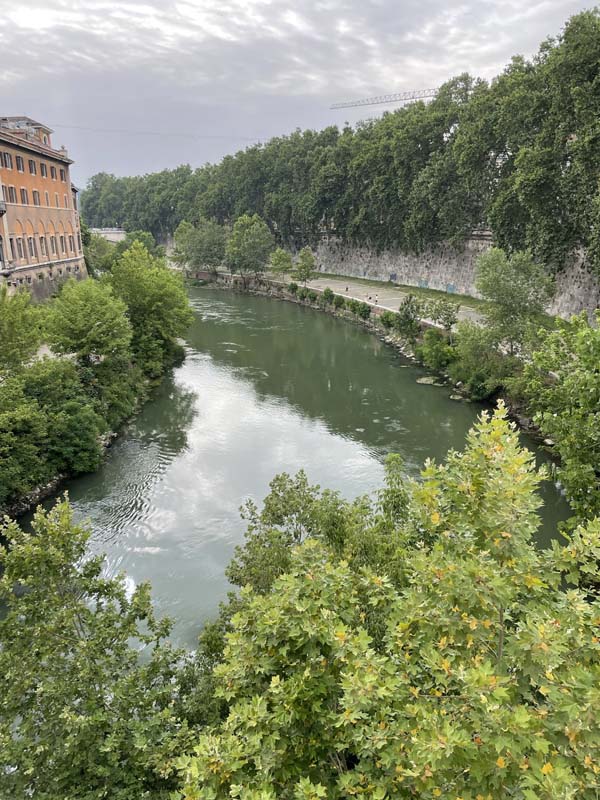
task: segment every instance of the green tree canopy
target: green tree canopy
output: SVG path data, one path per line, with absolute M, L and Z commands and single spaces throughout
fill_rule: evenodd
M 584 312 L 567 323 L 563 323 L 554 331 L 543 331 L 541 342 L 533 354 L 531 363 L 526 366 L 524 379 L 527 402 L 542 432 L 553 441 L 560 456 L 559 476 L 564 485 L 574 511 L 579 519 L 600 515 L 600 383 L 599 376 L 600 354 L 600 312 L 596 312 L 595 326 L 591 324 Z
M 166 362 L 176 349 L 177 338 L 183 335 L 191 323 L 192 314 L 181 276 L 166 267 L 163 259 L 153 257 L 141 242 L 135 241 L 113 266 L 109 282 L 114 292 L 127 309 L 127 314 L 133 330 L 132 347 L 136 359 L 144 371 L 151 376 L 159 376 L 163 370 Z
M 395 505 L 383 500 L 380 511 L 370 513 L 355 507 L 337 558 L 324 530 L 310 537 L 296 550 L 290 542 L 285 570 L 265 593 L 246 587 L 229 626 L 223 660 L 215 669 L 217 692 L 230 706 L 226 718 L 200 736 L 193 753 L 177 760 L 184 777 L 183 798 L 253 798 L 436 797 L 519 797 L 527 800 L 594 795 L 600 765 L 600 741 L 595 702 L 600 671 L 597 598 L 583 584 L 598 571 L 600 524 L 579 528 L 570 542 L 541 552 L 530 541 L 538 521 L 537 475 L 533 456 L 520 448 L 517 436 L 500 413 L 477 424 L 463 454 L 451 454 L 444 465 L 427 464 L 421 484 L 409 484 L 404 511 L 393 526 L 397 571 L 359 566 L 359 541 L 351 532 L 368 520 L 376 527 L 361 530 L 370 541 Z M 275 527 L 268 543 L 260 530 L 266 556 L 279 538 Z M 310 506 L 288 516 L 289 525 L 298 513 L 310 518 Z
M 76 281 L 70 279 L 62 288 L 60 294 L 49 306 L 46 323 L 47 339 L 54 352 L 68 355 L 73 354 L 83 361 L 105 358 L 117 358 L 128 354 L 132 335 L 131 326 L 126 314 L 127 308 L 124 302 L 116 296 L 110 285 L 93 280 Z
M 139 585 L 129 597 L 122 577 L 106 578 L 102 557 L 90 557 L 86 547 L 90 531 L 74 523 L 69 505 L 61 502 L 50 513 L 36 512 L 32 533 L 25 533 L 12 521 L 0 529 L 5 545 L 0 544 L 0 599 L 3 609 L 0 625 L 0 769 L 3 796 L 14 798 L 34 796 L 46 800 L 72 797 L 123 800 L 146 797 L 167 799 L 173 785 L 164 770 L 165 761 L 189 742 L 184 725 L 176 712 L 178 654 L 166 641 L 170 625 L 154 618 L 148 585 Z M 139 648 L 145 656 L 139 661 Z
M 306 285 L 312 278 L 315 270 L 316 262 L 314 255 L 309 247 L 305 247 L 300 250 L 294 266 L 294 277 Z
M 252 215 L 244 214 L 236 220 L 230 237 L 226 246 L 226 261 L 231 271 L 239 273 L 243 279 L 249 274 L 259 274 L 265 270 L 269 256 L 274 248 L 274 239 L 265 222 L 256 214 Z
M 10 295 L 6 285 L 0 285 L 0 377 L 18 369 L 33 357 L 41 344 L 41 317 L 38 309 L 32 305 L 30 293 L 26 290 L 22 290 Z
M 278 276 L 285 277 L 285 275 L 291 273 L 293 269 L 293 262 L 291 253 L 280 247 L 278 247 L 271 253 L 269 261 L 269 270 Z
M 480 256 L 477 262 L 477 273 L 476 286 L 486 300 L 490 301 L 484 312 L 488 326 L 500 342 L 508 344 L 511 355 L 517 346 L 522 346 L 527 336 L 536 330 L 546 306 L 552 295 L 552 284 L 541 265 L 535 261 L 529 252 L 517 252 L 509 256 L 499 248 L 493 248 Z
M 201 218 L 196 225 L 184 221 L 180 224 L 175 232 L 175 247 L 174 260 L 181 266 L 189 268 L 208 268 L 215 271 L 224 262 L 227 233 L 225 227 L 213 221 Z

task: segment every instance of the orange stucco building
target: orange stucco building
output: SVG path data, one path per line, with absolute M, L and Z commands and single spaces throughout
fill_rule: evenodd
M 58 283 L 70 276 L 80 278 L 87 275 L 83 256 L 77 202 L 77 190 L 71 183 L 69 169 L 72 163 L 65 149 L 54 149 L 51 139 L 52 131 L 47 127 L 27 117 L 0 117 L 0 282 L 6 282 L 11 288 L 28 287 L 39 297 L 51 295 Z

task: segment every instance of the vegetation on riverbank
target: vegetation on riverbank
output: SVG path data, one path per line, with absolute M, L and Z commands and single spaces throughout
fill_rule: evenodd
M 596 9 L 574 15 L 556 40 L 546 40 L 531 61 L 517 55 L 491 84 L 464 74 L 444 83 L 431 103 L 416 102 L 352 128 L 297 131 L 224 158 L 221 163 L 192 170 L 188 165 L 145 176 L 119 178 L 102 172 L 91 179 L 80 203 L 87 223 L 98 227 L 122 225 L 129 230 L 146 229 L 163 242 L 183 220 L 196 224 L 202 218 L 231 226 L 242 214 L 259 214 L 281 244 L 295 251 L 332 233 L 346 243 L 377 249 L 394 248 L 418 252 L 445 240 L 460 245 L 476 228 L 489 227 L 497 244 L 507 251 L 530 249 L 551 273 L 562 268 L 568 255 L 578 248 L 586 249 L 592 269 L 600 270 L 598 158 L 597 120 L 600 114 L 600 92 L 596 89 L 600 60 L 600 18 Z
M 493 249 L 481 258 L 478 271 L 481 290 L 487 300 L 479 324 L 466 321 L 458 323 L 458 304 L 447 296 L 425 303 L 413 294 L 406 295 L 397 312 L 382 310 L 372 304 L 335 294 L 329 287 L 319 291 L 292 282 L 286 286 L 259 276 L 253 284 L 244 287 L 319 307 L 337 315 L 357 321 L 406 353 L 413 354 L 424 366 L 448 379 L 463 395 L 478 401 L 504 398 L 515 416 L 552 445 L 559 462 L 555 471 L 578 518 L 592 517 L 600 512 L 600 443 L 596 432 L 600 429 L 600 397 L 595 365 L 600 358 L 600 333 L 584 314 L 568 322 L 550 317 L 542 309 L 551 289 L 543 272 L 529 252 L 517 253 L 509 258 L 502 251 Z
M 192 319 L 181 278 L 166 267 L 162 259 L 153 257 L 138 240 L 111 263 L 111 269 L 100 280 L 68 281 L 57 296 L 44 305 L 34 306 L 26 289 L 9 296 L 5 288 L 0 291 L 0 329 L 3 344 L 0 356 L 0 511 L 26 506 L 30 493 L 56 481 L 57 477 L 93 471 L 100 463 L 104 441 L 130 416 L 146 395 L 149 387 L 182 353 L 177 341 Z M 41 345 L 46 346 L 50 355 L 37 357 Z
M 223 606 L 219 619 L 205 627 L 196 654 L 175 652 L 168 643 L 169 623 L 154 618 L 147 585 L 128 596 L 123 579 L 104 577 L 101 558 L 86 557 L 87 531 L 74 524 L 67 504 L 37 514 L 32 535 L 11 523 L 1 531 L 10 547 L 0 549 L 0 600 L 6 608 L 0 622 L 0 771 L 6 795 L 41 797 L 181 798 L 334 799 L 354 797 L 515 797 L 524 800 L 594 796 L 600 772 L 600 735 L 597 717 L 597 688 L 600 678 L 598 571 L 600 528 L 597 522 L 581 525 L 567 543 L 541 552 L 530 541 L 539 522 L 537 485 L 542 477 L 500 410 L 491 418 L 485 415 L 469 436 L 464 454 L 450 454 L 443 465 L 426 464 L 421 481 L 407 480 L 398 457 L 388 459 L 386 485 L 372 497 L 346 501 L 339 494 L 310 485 L 304 474 L 277 476 L 261 509 L 247 504 L 248 534 L 227 571 L 230 581 L 243 589 Z

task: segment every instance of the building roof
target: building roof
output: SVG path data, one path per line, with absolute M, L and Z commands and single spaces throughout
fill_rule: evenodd
M 2 126 L 2 120 L 12 119 L 5 117 L 0 117 L 0 142 L 5 142 L 13 146 L 22 148 L 62 162 L 68 165 L 74 162 L 69 158 L 67 152 L 64 148 L 58 150 L 45 144 L 37 139 L 28 138 L 23 134 L 27 133 L 25 128 L 17 129 Z M 51 129 L 40 126 L 42 130 L 50 132 Z M 18 119 L 28 119 L 22 117 Z
M 13 125 L 18 128 L 20 127 L 17 123 L 24 123 L 25 126 L 42 129 L 47 133 L 52 134 L 54 131 L 45 125 L 37 122 L 31 118 L 26 116 L 5 116 L 0 118 L 0 127 L 4 127 L 7 122 L 10 129 Z

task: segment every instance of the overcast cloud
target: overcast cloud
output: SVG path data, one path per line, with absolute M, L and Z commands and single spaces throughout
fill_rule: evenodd
M 499 72 L 514 53 L 532 54 L 544 38 L 558 34 L 568 17 L 592 5 L 571 0 L 401 0 L 213 0 L 124 0 L 21 0 L 0 0 L 0 115 L 25 114 L 55 127 L 54 144 L 65 144 L 76 161 L 73 177 L 82 184 L 98 170 L 130 175 L 188 163 L 197 166 L 252 143 L 302 127 L 322 127 L 380 113 L 377 109 L 329 111 L 332 102 L 396 91 L 433 87 L 464 71 L 489 79 Z M 131 135 L 114 131 L 147 131 L 146 135 Z

